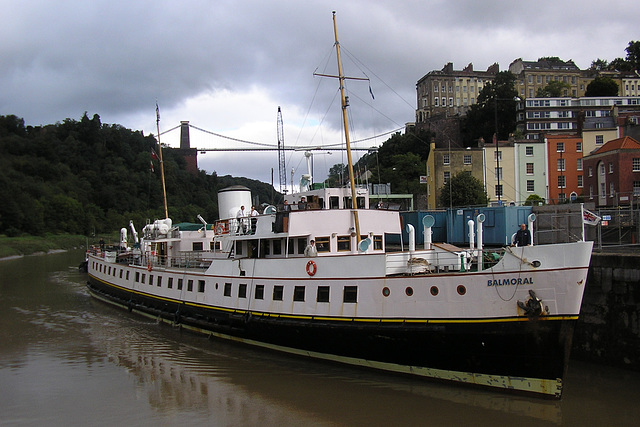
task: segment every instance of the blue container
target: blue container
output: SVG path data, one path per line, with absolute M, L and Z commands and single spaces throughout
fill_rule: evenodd
M 484 214 L 485 218 L 483 225 L 483 245 L 500 246 L 511 244 L 511 237 L 519 228 L 519 224 L 527 223 L 527 219 L 532 210 L 531 206 L 503 206 L 501 207 L 465 208 L 447 210 L 447 239 L 449 243 L 465 246 L 469 245 L 469 233 L 468 220 L 474 220 L 474 230 L 477 230 L 477 217 L 480 213 Z M 475 240 L 477 246 L 477 234 Z

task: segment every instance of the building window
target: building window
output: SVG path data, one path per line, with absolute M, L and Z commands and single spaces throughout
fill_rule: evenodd
M 526 174 L 531 175 L 535 174 L 534 173 L 534 163 L 526 163 Z
M 615 191 L 614 184 L 612 181 L 610 184 L 610 198 L 613 198 L 614 196 Z
M 566 199 L 566 194 L 564 193 L 559 193 L 558 199 L 560 202 L 564 202 Z
M 527 188 L 527 192 L 534 192 L 535 190 L 534 180 L 527 180 L 527 184 L 526 182 Z
M 633 184 L 633 195 L 636 196 L 640 196 L 640 181 L 634 181 Z
M 564 188 L 566 184 L 566 180 L 564 175 L 560 175 L 559 177 L 558 175 L 558 188 Z
M 534 153 L 533 148 L 532 146 L 529 146 L 525 147 L 525 155 L 528 156 L 533 156 Z
M 596 135 L 595 138 L 595 143 L 598 144 L 603 144 L 604 135 Z
M 275 285 L 273 291 L 273 300 L 276 301 L 282 301 L 283 299 L 283 286 L 281 285 Z
M 613 163 L 609 163 L 609 172 L 610 174 L 613 173 Z
M 578 175 L 577 178 L 577 183 L 578 188 L 583 188 L 583 175 Z
M 449 154 L 444 154 L 443 157 L 443 165 L 449 165 L 450 163 L 450 158 Z
M 502 161 L 502 152 L 500 151 L 494 151 L 494 161 L 498 161 L 496 160 Z
M 450 173 L 449 171 L 445 171 L 444 174 L 444 184 L 448 183 L 450 178 Z
M 606 171 L 605 172 L 605 167 L 604 163 L 600 163 L 599 167 L 600 171 L 600 175 L 605 175 Z
M 329 300 L 330 292 L 329 293 L 330 287 L 328 286 L 319 286 L 317 290 L 317 302 L 327 302 L 328 304 Z
M 564 171 L 565 169 L 565 159 L 561 158 L 562 159 L 557 159 L 557 171 Z
M 557 152 L 563 152 L 565 151 L 564 144 L 565 143 L 557 143 Z
M 224 288 L 224 296 L 227 297 L 231 297 L 232 291 L 232 283 L 225 283 Z
M 578 171 L 582 171 L 583 169 L 583 160 L 584 159 L 581 158 L 577 159 L 577 169 Z
M 305 300 L 305 286 L 295 286 L 294 290 L 293 301 L 300 302 L 304 302 Z
M 633 158 L 632 163 L 632 171 L 635 172 L 640 172 L 640 158 Z
M 502 186 L 501 184 L 499 185 L 495 185 L 495 195 L 501 197 L 503 195 L 502 190 Z
M 437 107 L 439 106 L 439 99 L 440 98 L 436 97 L 434 99 L 434 106 Z
M 464 155 L 463 160 L 464 164 L 467 165 L 471 165 L 472 163 L 472 156 L 470 155 Z
M 344 286 L 343 298 L 343 302 L 346 303 L 357 303 L 357 286 Z
M 578 152 L 582 152 L 582 142 L 577 142 L 576 145 L 576 151 Z
M 588 171 L 588 176 L 591 177 L 593 176 L 593 170 L 592 166 L 589 166 Z
M 495 179 L 497 180 L 501 180 L 503 179 L 502 174 L 502 169 L 501 167 L 499 168 L 495 168 Z

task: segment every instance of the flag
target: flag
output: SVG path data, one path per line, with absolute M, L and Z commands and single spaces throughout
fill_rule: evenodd
M 153 172 L 154 172 L 154 167 L 153 162 L 154 161 L 150 160 L 150 171 Z
M 153 149 L 151 149 L 151 159 L 154 160 L 158 160 L 158 156 L 157 155 Z
M 157 120 L 159 123 L 160 119 L 160 116 L 158 103 L 156 101 L 156 110 Z
M 373 95 L 372 89 L 370 84 L 369 86 L 369 91 L 371 95 L 372 99 L 376 100 L 375 99 L 374 94 Z
M 583 209 L 583 221 L 585 224 L 594 225 L 594 226 L 598 224 L 601 219 L 600 217 L 589 211 L 585 209 Z

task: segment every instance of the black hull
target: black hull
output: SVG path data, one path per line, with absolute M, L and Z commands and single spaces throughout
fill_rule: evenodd
M 576 320 L 558 319 L 517 319 L 446 321 L 413 323 L 355 322 L 339 320 L 320 320 L 298 319 L 293 316 L 280 317 L 242 313 L 163 300 L 109 285 L 90 276 L 88 286 L 94 296 L 143 314 L 198 331 L 288 352 L 376 368 L 495 387 L 559 398 L 568 361 L 572 335 Z M 512 386 L 512 381 L 525 382 L 543 380 L 542 391 Z

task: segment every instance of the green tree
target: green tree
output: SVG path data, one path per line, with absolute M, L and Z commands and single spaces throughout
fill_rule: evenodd
M 496 131 L 496 107 L 497 109 L 497 131 L 499 139 L 506 140 L 516 127 L 516 104 L 517 92 L 515 88 L 516 77 L 508 71 L 503 71 L 496 74 L 494 81 L 485 85 L 478 96 L 477 103 L 471 106 L 462 124 L 463 137 L 467 146 L 472 146 L 474 141 L 483 138 L 486 142 L 491 142 Z
M 612 96 L 618 96 L 618 84 L 614 80 L 609 77 L 596 77 L 587 87 L 585 94 L 585 96 L 589 97 Z
M 559 97 L 566 96 L 565 91 L 572 89 L 569 83 L 563 82 L 554 80 L 550 82 L 543 88 L 539 88 L 535 97 L 544 98 Z
M 338 187 L 344 184 L 349 177 L 348 175 L 347 166 L 341 163 L 339 164 L 334 164 L 329 170 L 328 176 L 324 183 L 329 187 Z
M 528 196 L 525 202 L 524 201 L 524 206 L 536 206 L 545 204 L 545 199 L 540 196 L 536 194 L 531 194 L 533 195 Z
M 592 61 L 590 68 L 592 70 L 600 71 L 605 70 L 607 70 L 609 66 L 609 61 L 605 60 L 599 58 L 597 59 Z
M 440 198 L 441 207 L 486 206 L 489 200 L 482 182 L 467 172 L 463 171 L 453 176 L 441 189 Z

